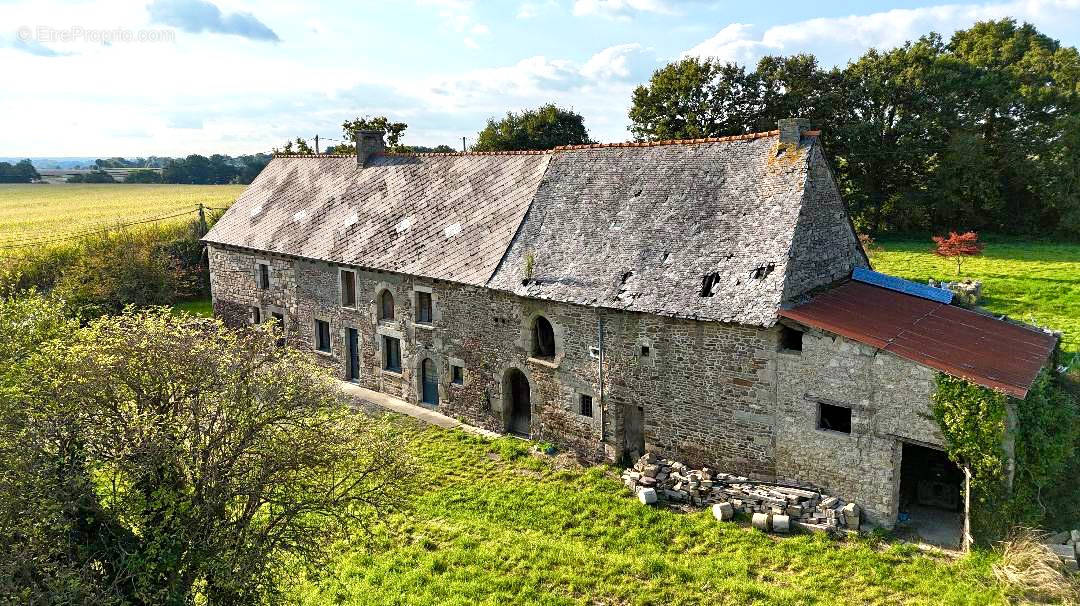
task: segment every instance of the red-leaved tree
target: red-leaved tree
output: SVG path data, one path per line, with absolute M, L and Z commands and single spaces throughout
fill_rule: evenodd
M 962 262 L 968 257 L 980 255 L 984 249 L 984 245 L 978 241 L 978 236 L 976 232 L 968 232 L 961 234 L 951 231 L 948 237 L 938 236 L 931 237 L 935 244 L 934 253 L 940 256 L 954 258 L 957 264 L 957 274 L 960 275 Z

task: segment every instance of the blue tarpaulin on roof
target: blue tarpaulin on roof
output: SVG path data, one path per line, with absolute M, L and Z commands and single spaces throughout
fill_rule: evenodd
M 954 295 L 950 290 L 932 287 L 874 271 L 856 267 L 852 276 L 854 280 L 910 295 L 946 304 L 951 304 Z

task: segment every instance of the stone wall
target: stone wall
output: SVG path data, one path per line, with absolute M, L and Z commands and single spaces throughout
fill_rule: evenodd
M 802 335 L 802 351 L 780 351 L 776 358 L 777 388 L 776 465 L 778 478 L 801 484 L 811 484 L 859 503 L 872 523 L 891 527 L 897 515 L 901 448 L 903 441 L 943 449 L 943 437 L 930 412 L 930 397 L 935 387 L 934 370 L 844 338 L 810 329 Z M 823 403 L 851 408 L 851 434 L 818 429 L 819 406 Z
M 342 308 L 339 273 L 342 267 L 322 262 L 277 258 L 210 246 L 214 310 L 232 326 L 250 321 L 251 306 L 259 306 L 264 320 L 275 310 L 286 315 L 286 339 L 296 347 L 313 348 L 316 319 L 331 323 L 332 352 L 313 354 L 343 379 L 347 374 L 346 328 L 358 330 L 360 355 L 359 384 L 418 404 L 421 400 L 420 364 L 429 357 L 438 371 L 439 412 L 488 429 L 507 432 L 510 416 L 507 372 L 517 368 L 528 378 L 532 406 L 531 437 L 571 448 L 589 460 L 614 460 L 625 454 L 628 413 L 643 408 L 645 450 L 669 458 L 763 480 L 781 480 L 814 485 L 865 506 L 869 521 L 890 526 L 896 515 L 901 441 L 937 446 L 943 441 L 928 412 L 934 372 L 915 364 L 845 339 L 814 331 L 805 332 L 801 353 L 779 351 L 779 326 L 764 328 L 680 319 L 523 298 L 510 293 L 390 273 L 356 270 L 356 307 Z M 853 408 L 851 435 L 822 431 L 816 427 L 818 401 L 832 402 Z M 532 358 L 532 323 L 541 314 L 551 322 L 555 336 L 556 354 L 550 361 Z M 401 338 L 402 372 L 383 370 L 383 336 Z M 434 319 L 429 327 L 413 321 L 417 290 L 431 291 Z M 377 297 L 387 289 L 395 300 L 394 320 L 378 320 Z M 256 281 L 258 259 L 271 264 L 271 288 L 262 291 Z M 580 396 L 592 397 L 593 417 L 580 414 Z M 451 383 L 451 364 L 464 367 L 463 384 Z M 602 369 L 598 334 L 603 329 Z

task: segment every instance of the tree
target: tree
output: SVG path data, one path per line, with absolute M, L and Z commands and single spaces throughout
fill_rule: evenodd
M 128 173 L 124 179 L 124 183 L 136 183 L 147 184 L 162 183 L 162 176 L 160 172 L 151 170 L 135 170 Z
M 97 170 L 94 170 L 88 173 L 72 175 L 66 179 L 66 183 L 95 183 L 99 184 L 106 183 L 114 183 L 115 181 L 112 176 L 105 172 Z
M 277 148 L 273 148 L 273 153 L 294 154 L 313 154 L 314 150 L 310 146 L 304 138 L 296 137 L 295 142 L 292 140 L 286 142 L 280 150 Z M 296 147 L 294 148 L 294 143 Z
M 385 116 L 377 116 L 371 117 L 366 116 L 344 121 L 342 125 L 344 141 L 355 143 L 355 130 L 369 130 L 382 131 L 384 135 L 384 144 L 387 149 L 393 151 L 400 151 L 399 142 L 408 126 L 402 122 L 392 122 Z
M 502 120 L 489 119 L 484 129 L 478 133 L 476 144 L 471 147 L 473 151 L 547 150 L 562 145 L 586 144 L 591 142 L 582 116 L 571 110 L 560 108 L 550 103 L 533 110 L 524 110 L 519 113 L 508 112 Z
M 40 175 L 33 166 L 29 159 L 25 159 L 13 165 L 6 162 L 0 162 L 0 183 L 29 183 L 40 179 Z
M 948 237 L 936 236 L 932 238 L 936 245 L 933 251 L 939 256 L 954 258 L 957 264 L 957 275 L 960 274 L 962 264 L 966 257 L 981 255 L 984 245 L 978 241 L 977 232 L 968 232 L 961 234 L 951 231 Z
M 675 139 L 696 138 L 747 133 L 753 120 L 751 107 L 753 94 L 748 85 L 745 69 L 732 63 L 723 63 L 710 59 L 686 58 L 657 70 L 652 76 L 648 84 L 639 86 L 633 91 L 632 104 L 629 114 L 631 122 L 630 130 L 638 140 Z
M 351 411 L 332 378 L 306 353 L 276 346 L 275 329 L 270 324 L 234 332 L 216 320 L 177 315 L 161 308 L 103 317 L 76 331 L 71 325 L 27 355 L 0 354 L 17 360 L 15 372 L 4 359 L 6 415 L 0 415 L 1 436 L 13 436 L 24 459 L 42 463 L 31 471 L 16 463 L 0 471 L 20 488 L 46 472 L 58 478 L 50 483 L 71 489 L 33 492 L 33 511 L 59 512 L 61 526 L 39 529 L 52 538 L 66 570 L 89 575 L 93 589 L 124 602 L 190 604 L 197 590 L 211 604 L 252 603 L 271 596 L 286 564 L 283 554 L 318 566 L 334 541 L 368 529 L 376 516 L 405 502 L 413 474 L 400 437 L 382 421 Z M 13 534 L 5 549 L 34 554 L 49 548 L 48 544 L 25 545 L 23 535 Z M 32 318 L 0 315 L 0 328 L 18 334 Z M 48 594 L 33 575 L 1 580 L 21 591 L 31 586 Z M 0 514 L 20 505 L 0 501 Z M 0 499 L 22 499 L 4 488 Z M 0 311 L 9 312 L 17 304 L 4 300 Z

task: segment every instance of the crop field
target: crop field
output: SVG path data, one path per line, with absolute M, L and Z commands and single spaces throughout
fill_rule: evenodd
M 0 184 L 0 249 L 37 244 L 97 229 L 143 221 L 195 210 L 200 203 L 212 207 L 228 207 L 244 189 L 244 185 L 66 184 Z
M 876 270 L 923 283 L 929 278 L 951 280 L 969 278 L 983 281 L 983 299 L 981 305 L 991 311 L 1023 321 L 1065 332 L 1061 350 L 1070 355 L 1080 352 L 1080 243 L 1037 242 L 988 238 L 983 256 L 970 258 L 963 263 L 961 276 L 957 277 L 955 261 L 935 256 L 930 250 L 932 244 L 928 238 L 924 241 L 880 241 L 881 251 L 872 254 L 872 264 Z

